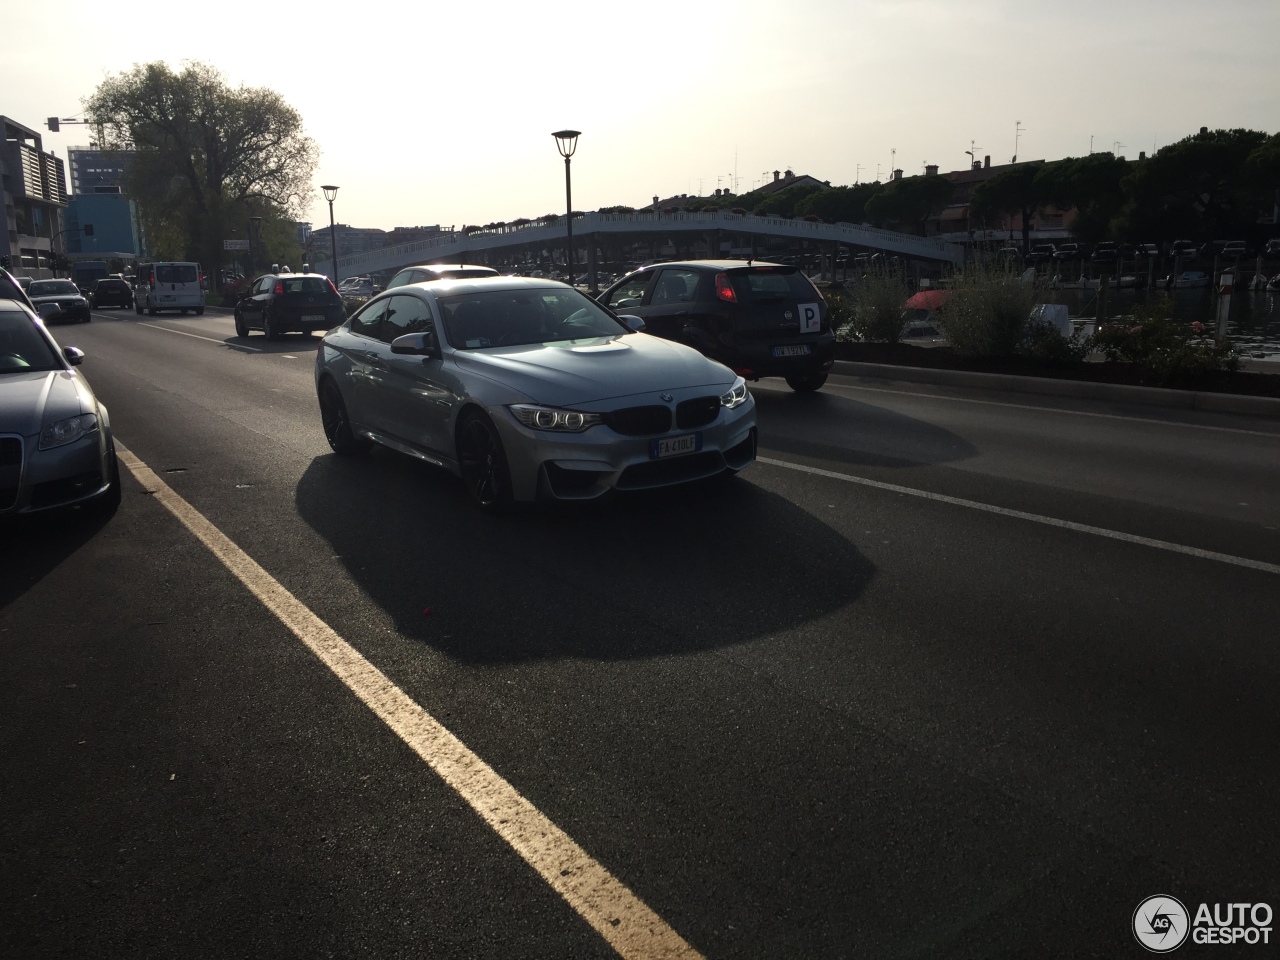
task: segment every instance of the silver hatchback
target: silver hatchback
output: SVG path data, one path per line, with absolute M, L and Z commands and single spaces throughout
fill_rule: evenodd
M 539 279 L 497 277 L 434 281 L 384 291 L 324 337 L 317 353 L 315 377 L 325 435 L 337 454 L 359 454 L 375 442 L 461 475 L 471 499 L 484 510 L 498 511 L 515 501 L 592 499 L 612 491 L 669 486 L 742 470 L 756 458 L 755 404 L 742 378 L 692 348 L 641 333 L 642 320 L 618 317 L 566 284 Z

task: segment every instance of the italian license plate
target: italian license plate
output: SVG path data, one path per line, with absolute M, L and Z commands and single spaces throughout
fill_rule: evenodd
M 325 322 L 325 317 L 322 315 L 305 315 L 300 318 L 303 323 L 321 323 Z
M 176 297 L 169 295 L 163 295 L 159 298 L 161 302 L 170 302 L 175 301 Z
M 656 459 L 696 452 L 702 448 L 702 433 L 696 433 L 676 437 L 662 438 L 651 441 L 650 448 L 650 459 Z
M 801 344 L 799 345 L 788 345 L 776 346 L 772 348 L 772 354 L 775 358 L 797 356 L 808 356 L 811 352 L 811 347 L 807 344 Z

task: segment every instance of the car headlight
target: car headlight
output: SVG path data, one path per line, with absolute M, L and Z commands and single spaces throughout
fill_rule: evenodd
M 600 414 L 576 411 L 529 404 L 513 404 L 508 407 L 515 417 L 524 425 L 534 429 L 558 432 L 580 432 L 602 422 Z
M 96 414 L 88 413 L 58 421 L 45 427 L 40 436 L 39 449 L 48 449 L 71 443 L 99 429 Z
M 733 409 L 745 403 L 749 396 L 746 384 L 744 378 L 737 378 L 732 387 L 720 397 L 721 405 L 729 409 Z

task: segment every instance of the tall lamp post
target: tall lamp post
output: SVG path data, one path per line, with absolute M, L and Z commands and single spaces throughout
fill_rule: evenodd
M 322 185 L 321 189 L 329 205 L 331 233 L 331 242 L 332 280 L 335 286 L 339 282 L 336 249 L 336 232 L 334 220 L 333 204 L 339 187 L 332 185 Z
M 567 217 L 567 231 L 566 268 L 568 272 L 569 284 L 573 283 L 574 272 L 573 255 L 571 185 L 570 165 L 572 156 L 576 149 L 576 144 L 581 132 L 574 130 L 563 130 L 552 134 L 556 141 L 558 150 L 565 162 Z

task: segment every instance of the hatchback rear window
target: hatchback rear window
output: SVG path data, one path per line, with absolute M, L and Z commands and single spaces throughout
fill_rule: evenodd
M 808 280 L 797 269 L 754 268 L 729 271 L 729 277 L 740 302 L 754 303 L 801 298 L 813 299 L 814 291 Z
M 286 278 L 281 281 L 285 293 L 329 293 L 329 282 L 321 277 L 298 277 L 296 278 Z
M 156 282 L 161 284 L 194 283 L 198 280 L 196 265 L 189 264 L 185 265 L 165 265 L 157 266 L 155 270 Z

